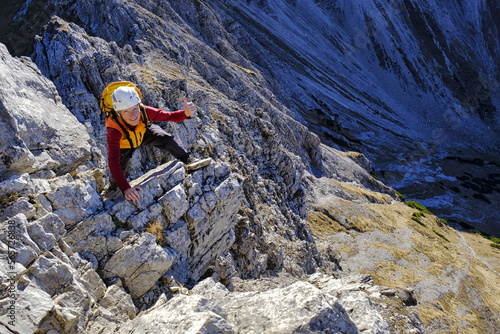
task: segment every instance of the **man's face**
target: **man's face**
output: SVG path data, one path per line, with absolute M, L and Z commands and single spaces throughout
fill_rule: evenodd
M 132 126 L 134 126 L 138 125 L 141 119 L 140 109 L 139 104 L 136 105 L 130 108 L 124 110 L 118 111 L 118 113 L 122 118 L 125 122 Z

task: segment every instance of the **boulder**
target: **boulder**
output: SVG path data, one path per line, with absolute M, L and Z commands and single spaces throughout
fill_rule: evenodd
M 238 333 L 220 314 L 221 310 L 207 299 L 201 296 L 178 295 L 168 302 L 160 299 L 156 305 L 125 325 L 120 329 L 119 334 L 146 333 L 154 334 L 167 333 L 212 333 L 229 334 Z
M 210 278 L 202 281 L 191 290 L 189 296 L 180 294 L 169 300 L 161 299 L 150 309 L 140 315 L 121 329 L 121 334 L 132 333 L 137 330 L 154 334 L 167 332 L 180 333 L 301 333 L 367 333 L 374 334 L 389 333 L 389 327 L 370 299 L 369 294 L 380 290 L 362 276 L 353 276 L 343 280 L 320 274 L 316 274 L 303 281 L 296 280 L 290 284 L 269 289 L 257 281 L 241 283 L 251 291 L 230 292 L 221 284 Z M 365 292 L 366 288 L 372 292 Z
M 156 240 L 154 236 L 149 233 L 144 233 L 139 235 L 132 235 L 124 241 L 123 247 L 116 251 L 106 263 L 103 270 L 103 275 L 104 279 L 119 278 L 123 279 L 124 284 L 133 299 L 139 298 L 154 286 L 158 280 L 174 263 L 176 258 L 174 249 L 162 248 L 156 244 Z

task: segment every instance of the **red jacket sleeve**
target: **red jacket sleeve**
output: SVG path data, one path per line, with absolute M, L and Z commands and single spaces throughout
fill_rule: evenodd
M 121 134 L 118 130 L 111 128 L 106 128 L 107 134 L 108 158 L 108 165 L 111 173 L 121 191 L 123 192 L 131 187 L 127 180 L 124 172 L 121 167 L 121 159 L 120 146 Z M 179 110 L 171 112 L 168 112 L 164 110 L 155 108 L 149 106 L 145 106 L 148 117 L 150 121 L 160 122 L 164 121 L 181 122 L 190 118 L 185 115 L 184 110 Z
M 107 134 L 108 158 L 108 165 L 111 173 L 121 191 L 123 192 L 131 187 L 127 180 L 124 172 L 121 167 L 121 161 L 120 146 L 121 134 L 118 130 L 111 128 L 106 128 Z
M 189 118 L 185 115 L 184 110 L 179 110 L 170 112 L 160 109 L 154 108 L 149 106 L 145 106 L 146 112 L 147 110 L 148 117 L 150 121 L 160 122 L 164 121 L 181 122 Z

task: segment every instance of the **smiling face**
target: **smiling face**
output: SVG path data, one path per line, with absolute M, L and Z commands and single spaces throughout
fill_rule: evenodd
M 140 109 L 139 104 L 127 109 L 118 111 L 117 112 L 122 118 L 125 122 L 131 126 L 135 126 L 138 125 L 141 119 Z

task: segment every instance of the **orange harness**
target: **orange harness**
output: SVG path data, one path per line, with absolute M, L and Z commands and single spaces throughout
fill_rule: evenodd
M 147 128 L 148 120 L 147 113 L 143 105 L 141 103 L 140 107 L 141 113 L 141 119 L 138 125 L 135 126 L 134 129 L 130 129 L 120 118 L 113 114 L 106 118 L 106 122 L 105 124 L 107 128 L 113 128 L 119 131 L 122 135 L 120 142 L 120 149 L 124 149 L 137 148 L 142 142 Z

